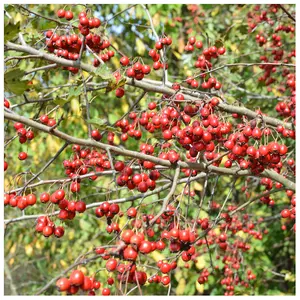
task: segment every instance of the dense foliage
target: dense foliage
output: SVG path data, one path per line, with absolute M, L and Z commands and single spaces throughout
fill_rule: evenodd
M 55 295 L 67 294 L 94 295 L 270 295 L 295 294 L 295 114 L 296 110 L 295 71 L 295 5 L 122 5 L 79 5 L 6 5 L 4 21 L 4 119 L 4 152 L 5 294 L 30 295 L 34 294 Z

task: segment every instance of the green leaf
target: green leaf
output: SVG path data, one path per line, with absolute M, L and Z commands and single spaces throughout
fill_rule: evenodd
M 15 24 L 14 24 L 11 22 L 7 24 L 4 29 L 4 43 L 6 43 L 8 41 L 13 39 L 20 31 L 20 22 L 18 22 Z
M 241 25 L 236 29 L 241 33 L 244 34 L 246 34 L 248 33 L 248 26 L 249 25 L 243 24 Z
M 6 90 L 17 95 L 22 95 L 27 88 L 28 90 L 28 82 L 21 79 L 24 75 L 24 71 L 23 71 L 19 68 L 14 68 L 7 70 L 4 74 L 4 82 L 5 90 Z
M 93 125 L 98 129 L 104 131 L 120 132 L 120 128 L 116 128 L 108 125 L 107 123 L 108 123 L 106 119 L 100 118 L 92 118 L 94 119 L 86 120 L 86 122 Z
M 71 100 L 67 99 L 65 99 L 57 97 L 54 101 L 53 99 L 53 103 L 62 107 Z
M 71 87 L 69 91 L 68 100 L 68 101 L 72 99 L 73 98 L 77 98 L 81 93 L 81 87 L 79 86 L 75 86 L 77 87 Z
M 95 74 L 95 75 L 100 77 L 105 80 L 112 80 L 114 77 L 110 68 L 107 67 L 107 65 L 103 64 L 101 65 L 96 69 Z

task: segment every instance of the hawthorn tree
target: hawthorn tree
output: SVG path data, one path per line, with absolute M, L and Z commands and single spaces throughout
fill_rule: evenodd
M 295 293 L 295 100 L 295 5 L 142 5 L 70 5 L 6 5 L 4 24 L 4 97 L 5 139 L 4 143 L 5 267 L 5 294 L 154 295 L 245 295 Z

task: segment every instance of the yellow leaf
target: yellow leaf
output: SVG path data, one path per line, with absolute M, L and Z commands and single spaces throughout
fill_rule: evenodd
M 237 50 L 239 49 L 238 48 L 236 44 L 231 44 L 230 47 L 233 53 L 234 52 Z M 237 52 L 238 52 L 239 51 L 237 51 Z
M 16 247 L 17 245 L 18 244 L 14 243 L 10 250 L 10 254 L 14 254 L 16 251 Z
M 185 45 L 185 42 L 183 38 L 182 37 L 178 39 L 178 51 L 179 53 L 183 53 Z
M 199 256 L 198 258 L 197 256 L 197 261 L 195 265 L 197 266 L 195 267 L 199 270 L 202 270 L 206 265 L 206 264 L 205 260 L 203 256 Z
M 26 245 L 25 248 L 25 252 L 27 256 L 31 256 L 33 253 L 33 247 L 30 245 Z
M 70 230 L 72 231 L 69 231 L 68 235 L 68 239 L 71 240 L 73 240 L 75 236 L 75 234 L 74 230 Z
M 152 253 L 152 258 L 157 262 L 160 260 L 164 260 L 165 258 L 165 256 L 160 253 L 161 252 L 155 251 L 153 252 Z
M 202 191 L 203 190 L 203 186 L 199 183 L 198 182 L 194 182 L 194 189 L 198 191 Z
M 14 258 L 11 258 L 9 261 L 9 265 L 12 265 L 14 262 Z
M 186 287 L 186 282 L 184 278 L 181 278 L 179 281 L 179 282 L 176 289 L 176 295 L 183 295 L 184 292 Z
M 161 14 L 157 13 L 153 16 L 152 20 L 154 25 L 154 27 L 159 25 L 160 23 L 160 15 Z
M 66 261 L 62 260 L 60 260 L 60 265 L 61 263 L 62 267 L 66 268 L 68 265 Z
M 173 51 L 173 53 L 178 60 L 182 59 L 181 58 L 181 54 L 179 52 L 175 51 Z
M 74 97 L 71 101 L 71 109 L 74 115 L 75 113 L 77 116 L 81 115 L 80 109 L 80 105 L 78 99 L 74 99 Z
M 56 247 L 56 242 L 52 242 L 51 247 L 51 252 L 54 253 L 55 253 Z
M 216 6 L 216 10 L 215 8 L 211 13 L 211 16 L 214 17 L 219 13 L 219 6 Z
M 144 42 L 142 41 L 138 38 L 136 40 L 136 49 L 138 54 L 140 55 L 144 55 L 146 49 L 145 46 Z
M 82 266 L 82 267 L 77 268 L 81 271 L 83 271 L 81 272 L 85 275 L 87 275 L 87 269 L 86 268 Z
M 42 250 L 44 246 L 44 242 L 39 240 L 37 240 L 35 244 L 35 247 L 40 250 L 41 248 Z
M 195 282 L 196 288 L 196 290 L 201 294 L 203 294 L 204 290 L 204 284 L 199 284 L 199 282 L 197 281 Z

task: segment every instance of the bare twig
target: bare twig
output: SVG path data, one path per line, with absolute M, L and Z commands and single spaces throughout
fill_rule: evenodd
M 175 170 L 175 172 L 172 185 L 170 191 L 163 201 L 163 203 L 160 211 L 159 212 L 149 223 L 150 226 L 154 224 L 159 217 L 164 213 L 170 200 L 174 193 L 177 186 L 180 173 L 180 166 L 177 166 Z

